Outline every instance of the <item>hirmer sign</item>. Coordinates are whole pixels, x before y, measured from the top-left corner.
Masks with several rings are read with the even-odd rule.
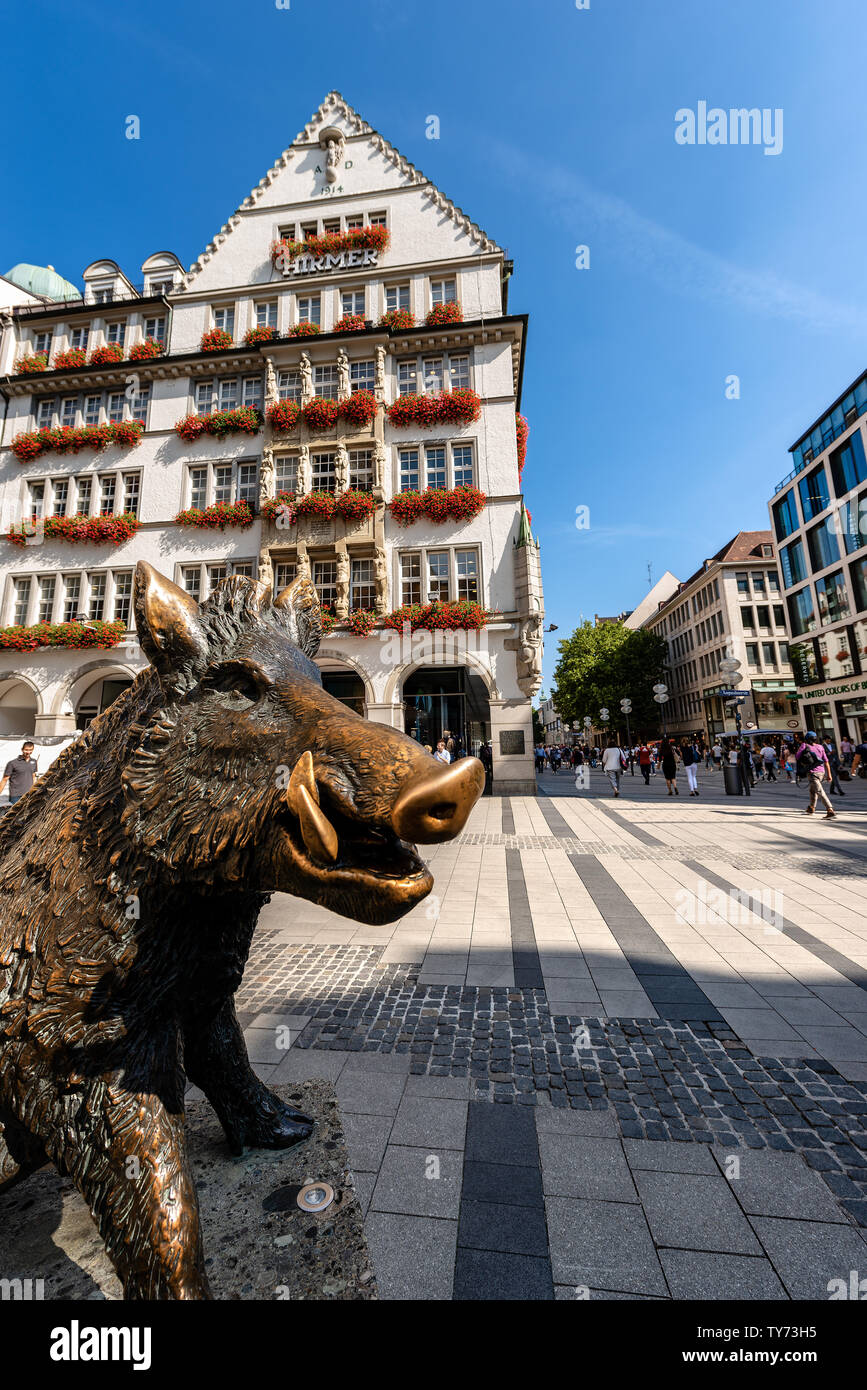
[[[307,253],[292,257],[287,248],[280,248],[275,257],[275,264],[284,276],[294,276],[325,272],[339,269],[360,268],[378,265],[378,251],[371,248],[357,248],[336,253],[317,256]]]

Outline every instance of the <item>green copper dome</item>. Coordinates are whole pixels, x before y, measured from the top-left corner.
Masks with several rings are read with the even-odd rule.
[[[52,266],[44,267],[23,263],[19,263],[6,273],[4,278],[26,291],[34,295],[57,301],[76,300],[81,298],[81,292],[76,286],[59,275]]]

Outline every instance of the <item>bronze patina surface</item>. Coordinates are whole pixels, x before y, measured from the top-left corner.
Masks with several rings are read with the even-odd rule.
[[[269,587],[240,576],[225,580],[202,606],[141,561],[135,577],[135,624],[150,665],[0,822],[0,1188],[49,1160],[75,1183],[88,1203],[128,1298],[208,1298],[195,1191],[184,1146],[184,1075],[200,1086],[218,1115],[232,1150],[287,1147],[310,1136],[311,1120],[265,1088],[252,1072],[233,1004],[260,909],[273,891],[295,894],[368,924],[397,920],[431,890],[432,877],[405,836],[428,844],[458,835],[484,785],[483,767],[471,758],[444,768],[403,733],[362,719],[325,692],[313,661],[322,631],[315,589],[301,577],[273,601]]]

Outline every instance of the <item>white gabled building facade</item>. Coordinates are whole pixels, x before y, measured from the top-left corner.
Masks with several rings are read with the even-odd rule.
[[[25,545],[0,542],[0,627],[83,620],[129,623],[132,567],[142,557],[201,599],[225,576],[240,572],[283,586],[300,570],[308,572],[337,619],[317,657],[327,689],[361,712],[433,744],[446,728],[472,751],[491,739],[495,792],[534,792],[531,699],[540,686],[544,614],[538,550],[523,508],[516,434],[527,319],[508,312],[509,263],[503,250],[333,92],[187,273],[170,252],[150,256],[136,285],[110,260],[88,266],[80,301],[3,301],[0,382],[5,410],[0,446],[0,492],[4,536],[24,519],[135,515],[139,528],[120,544],[71,542],[38,527]],[[0,751],[26,733],[57,748],[102,710],[145,663],[132,632],[109,649],[0,650]],[[314,398],[343,399],[361,389],[372,392],[378,407],[372,422],[313,429],[304,421],[281,433],[265,417],[261,430],[182,440],[174,428],[183,417],[248,406],[264,412],[282,400],[291,414]],[[461,632],[449,640],[383,627],[382,619],[405,603],[476,601],[492,614],[483,632]],[[19,458],[10,446],[17,437],[45,427],[108,425],[133,420],[144,426],[140,441]],[[473,486],[485,493],[485,507],[469,519],[398,524],[387,505],[401,490]],[[386,413],[399,396],[468,390],[481,398],[477,420],[395,426]],[[274,511],[278,494],[343,493],[349,488],[374,494],[375,510],[360,520],[295,515],[293,508]],[[252,524],[215,529],[181,526],[176,514],[221,503],[248,503]],[[274,245],[331,235],[344,239],[312,254],[273,250]],[[354,635],[341,621],[357,610],[376,611],[377,623],[367,636]],[[454,302],[461,306],[461,321],[425,324],[433,307]],[[129,360],[146,338],[165,344],[157,358]],[[203,352],[203,334],[222,329],[232,346]],[[26,375],[16,363],[44,352],[49,370]],[[396,310],[411,314],[413,327],[379,326],[384,315]],[[347,245],[346,234],[374,227],[387,233],[364,234],[360,250]],[[100,347],[113,348],[117,361],[88,361]],[[354,316],[365,328],[346,332],[340,321]],[[296,336],[299,323],[316,325],[316,335]],[[273,336],[244,341],[257,326]]]

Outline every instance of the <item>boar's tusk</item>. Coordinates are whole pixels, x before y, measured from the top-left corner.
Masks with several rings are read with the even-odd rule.
[[[319,795],[314,773],[314,767],[312,753],[307,749],[301,756],[293,769],[285,794],[285,798],[290,810],[296,815],[300,816],[299,789],[304,788],[314,804],[319,805]]]
[[[302,785],[297,788],[296,804],[302,836],[306,847],[313,856],[326,861],[334,862],[337,858],[338,846],[338,838],[336,832],[317,804],[312,799],[306,787]]]

